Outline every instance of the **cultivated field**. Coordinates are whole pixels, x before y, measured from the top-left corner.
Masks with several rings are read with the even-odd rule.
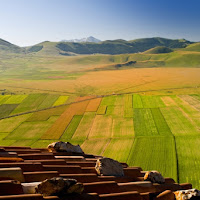
[[[118,160],[122,162],[126,162],[131,166],[141,166],[144,170],[153,169],[160,171],[165,176],[171,177],[182,182],[192,182],[195,188],[200,186],[198,170],[200,172],[199,161],[200,151],[198,147],[200,142],[200,97],[198,94],[184,95],[145,95],[129,93],[130,94],[102,96],[100,97],[89,96],[74,98],[68,95],[37,93],[38,94],[20,95],[4,95],[0,96],[0,109],[1,113],[0,128],[0,145],[17,146],[45,147],[51,142],[60,140],[65,141],[69,141],[75,144],[80,144],[85,152],[110,157]]]
[[[4,76],[0,81],[0,88],[13,93],[17,94],[32,93],[43,93],[60,94],[72,96],[72,95],[77,96],[98,95],[101,94],[103,95],[116,93],[114,94],[133,92],[158,95],[161,94],[193,94],[200,91],[200,81],[199,76],[200,72],[200,68],[134,68],[130,69],[119,70],[103,71],[96,71],[86,72],[83,74],[78,76],[74,79],[58,79],[36,80],[13,79],[13,76],[11,76],[6,80],[4,80]]]

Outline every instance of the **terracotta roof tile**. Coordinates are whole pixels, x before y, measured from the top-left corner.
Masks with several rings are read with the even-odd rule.
[[[0,152],[5,152],[5,148],[0,148]]]
[[[36,160],[49,159],[53,159],[55,158],[53,154],[51,153],[31,153],[27,154],[18,154],[19,157],[25,160],[34,160],[38,159]]]
[[[41,160],[24,160],[24,162],[29,163],[41,163],[43,165],[66,165],[66,161],[62,159],[43,159]]]
[[[0,157],[0,163],[9,163],[18,162],[22,162],[25,161],[21,158],[15,157]]]
[[[0,163],[0,168],[15,167],[19,167],[21,168],[23,172],[27,172],[38,171],[42,171],[44,170],[42,164],[40,163],[31,163],[19,162],[15,162],[13,163]]]
[[[121,192],[120,188],[116,182],[114,181],[107,181],[103,182],[104,181],[100,182],[96,182],[88,183],[84,183],[84,192],[87,193],[95,192],[99,194],[101,194],[116,193]]]
[[[74,173],[78,174],[82,173],[82,170],[80,166],[74,165],[66,166],[68,165],[43,165],[45,171],[55,171],[55,170],[59,172],[61,174],[76,174]]]
[[[20,182],[11,180],[7,180],[5,181],[0,181],[0,195],[10,195],[23,194],[22,184],[21,186]]]
[[[132,191],[130,192],[114,193],[107,194],[103,194],[99,195],[100,199],[101,200],[142,200],[141,196],[139,195],[141,194],[136,191]]]
[[[46,179],[49,179],[54,177],[58,177],[59,175],[58,171],[44,171],[40,172],[40,171],[38,172],[24,172],[23,175],[24,173],[25,182],[33,182],[42,181]]]
[[[0,199],[6,200],[10,199],[8,200],[43,200],[43,196],[40,194],[22,194],[18,195],[12,195],[0,196]]]
[[[36,148],[32,149],[29,147],[0,147],[0,181],[0,191],[0,199],[25,200],[42,200],[47,199],[55,200],[62,199],[55,196],[49,197],[44,197],[39,194],[23,194],[22,185],[18,182],[14,182],[8,179],[20,179],[20,181],[25,183],[42,181],[48,178],[56,177],[73,178],[80,182],[82,182],[85,188],[83,194],[80,195],[76,194],[70,195],[66,198],[69,200],[133,200],[151,200],[157,196],[161,199],[162,195],[162,192],[169,190],[174,191],[180,189],[188,189],[192,188],[192,185],[188,183],[182,184],[178,184],[171,178],[165,178],[165,183],[163,184],[152,183],[144,180],[144,175],[146,172],[139,167],[128,167],[127,163],[122,163],[125,176],[121,177],[109,176],[99,176],[95,170],[96,160],[102,157],[88,154],[83,154],[60,152],[50,152],[45,148]],[[10,155],[16,156],[11,158]],[[9,169],[12,173],[8,173]]]

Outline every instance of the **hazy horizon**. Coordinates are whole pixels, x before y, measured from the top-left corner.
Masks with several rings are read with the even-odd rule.
[[[32,0],[28,1],[22,0],[0,0],[2,8],[0,15],[1,19],[6,19],[0,21],[1,30],[0,34],[0,38],[20,46],[30,46],[45,41],[55,41],[74,39],[78,39],[92,36],[101,40],[113,40],[117,39],[132,40],[140,38],[160,37],[172,39],[186,39],[192,41],[200,41],[200,30],[199,23],[200,15],[199,11],[200,7],[200,2],[197,0],[186,1],[188,0],[171,0],[167,1],[153,0],[150,2],[147,0],[103,0],[99,1],[95,0],[66,0]]]

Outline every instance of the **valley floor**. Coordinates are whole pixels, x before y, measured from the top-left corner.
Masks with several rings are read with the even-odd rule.
[[[30,77],[24,78],[26,77],[15,78],[11,75],[7,77],[2,76],[0,80],[0,89],[3,93],[4,90],[10,93],[20,94],[29,93],[44,93],[61,94],[73,96],[100,95],[113,94],[128,93],[157,94],[179,94],[200,93],[200,88],[199,90],[200,82],[199,76],[200,72],[200,68],[133,68],[135,69],[118,70],[102,71],[90,72],[79,74],[70,75],[67,77],[62,76],[62,72],[57,76],[49,76],[48,79],[39,79],[39,77],[35,80]]]

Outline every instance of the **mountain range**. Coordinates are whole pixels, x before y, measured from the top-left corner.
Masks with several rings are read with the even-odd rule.
[[[109,40],[97,42],[89,42],[84,39],[86,41],[78,42],[72,42],[66,41],[54,42],[46,41],[32,46],[26,47],[20,47],[16,45],[12,44],[7,41],[0,39],[0,53],[9,53],[26,54],[49,55],[54,56],[61,55],[68,56],[80,54],[109,54],[114,55],[119,54],[136,53],[143,52],[155,47],[164,47],[172,49],[180,48],[184,48],[191,44],[195,43],[184,39],[169,39],[157,37],[152,38],[146,38],[127,41],[122,39],[116,40]],[[98,39],[92,37],[87,37],[93,41]]]
[[[78,39],[64,40],[60,41],[63,42],[70,42],[81,43],[85,42],[98,43],[102,41],[98,39],[93,37],[94,36],[91,36],[89,37]]]

